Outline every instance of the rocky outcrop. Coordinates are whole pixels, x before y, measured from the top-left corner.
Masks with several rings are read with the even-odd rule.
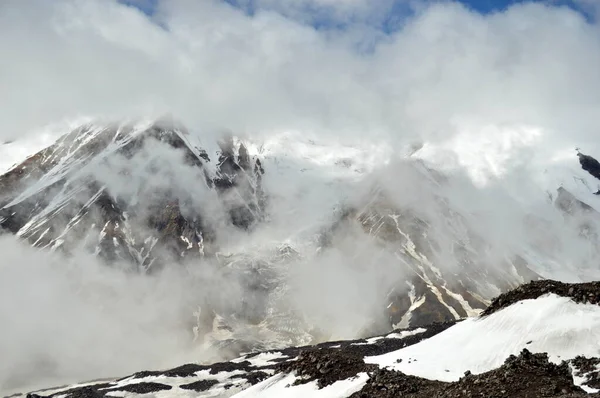
[[[428,380],[418,377],[407,375],[403,373],[386,369],[378,369],[370,374],[367,383],[360,391],[355,393],[350,396],[352,398],[364,398],[379,397],[386,398],[405,397],[409,398],[428,397],[432,397],[447,384],[443,382]]]
[[[511,355],[500,368],[478,375],[467,374],[457,382],[443,387],[431,396],[437,398],[449,398],[471,396],[471,397],[482,396],[496,398],[563,397],[587,397],[588,395],[581,387],[575,386],[568,363],[564,362],[558,365],[549,362],[547,354],[543,353],[533,354],[525,349],[517,356]]]
[[[557,281],[547,280],[541,280],[539,281],[534,281],[502,294],[491,302],[490,306],[481,314],[484,316],[490,315],[519,301],[526,300],[535,299],[547,294],[553,294],[569,298],[578,303],[600,305],[600,282],[580,283],[565,283]]]
[[[236,148],[233,137],[229,136],[219,142],[221,152],[218,159],[218,170],[217,175],[213,180],[214,185],[226,202],[232,223],[240,228],[248,229],[256,222],[263,218],[265,207],[265,197],[261,183],[264,170],[259,159],[252,161],[244,144],[240,143]]]
[[[321,237],[322,248],[334,246],[339,236],[344,237],[347,231],[357,227],[367,235],[359,239],[372,239],[385,250],[392,252],[398,267],[404,270],[403,277],[388,294],[385,312],[390,324],[396,327],[416,327],[438,322],[451,321],[478,314],[499,291],[507,291],[523,283],[541,278],[520,255],[508,252],[504,255],[491,258],[487,255],[493,246],[478,234],[469,220],[451,209],[449,204],[437,197],[434,203],[436,220],[409,207],[403,208],[396,205],[381,191],[369,197],[367,206],[343,209],[330,229],[324,232]]]
[[[579,160],[581,167],[591,175],[600,180],[600,163],[594,158],[592,156],[586,155],[578,151]]]
[[[576,376],[584,379],[582,385],[595,389],[600,390],[600,358],[587,358],[583,356],[579,356],[574,359],[570,361],[570,363],[574,370],[573,373]]]
[[[565,213],[571,216],[580,215],[591,215],[598,218],[598,214],[591,206],[580,200],[573,194],[562,187],[558,187],[558,194],[555,200],[555,205],[561,210]]]
[[[298,356],[295,361],[285,362],[278,367],[279,372],[289,373],[293,372],[300,378],[294,383],[297,385],[316,381],[319,388],[328,386],[338,381],[344,380],[354,376],[359,373],[373,371],[377,369],[377,365],[366,364],[361,356],[352,352],[337,349],[317,348],[318,349],[302,351]]]

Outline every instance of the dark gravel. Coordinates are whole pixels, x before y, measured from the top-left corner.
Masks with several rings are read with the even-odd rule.
[[[598,395],[585,393],[581,388],[574,385],[568,364],[564,362],[558,366],[549,362],[547,354],[533,354],[527,350],[523,350],[519,356],[510,356],[500,368],[478,375],[473,375],[468,372],[459,381],[452,383],[443,383],[406,375],[399,372],[384,370],[378,370],[372,373],[368,382],[362,390],[352,395],[351,398],[390,397],[423,398],[447,398],[470,397],[501,398],[591,397]]]
[[[564,362],[558,366],[550,362],[546,353],[534,354],[524,349],[519,356],[510,356],[500,368],[478,375],[467,375],[457,382],[450,384],[433,397],[439,398],[450,398],[467,396],[476,397],[484,396],[488,398],[532,398],[555,397],[567,395],[575,397],[589,396],[581,388],[574,385],[568,364]]]
[[[361,356],[343,351],[334,349],[313,349],[301,352],[296,361],[280,364],[276,370],[286,373],[295,372],[300,378],[295,384],[301,384],[310,382],[316,380],[320,389],[341,380],[348,379],[362,372],[376,371],[377,365],[366,364]]]
[[[384,369],[380,369],[370,374],[370,378],[362,390],[350,396],[350,398],[366,398],[371,397],[390,398],[403,397],[407,398],[426,397],[431,397],[438,391],[445,386],[446,383],[428,380],[414,376],[410,376],[400,372]]]
[[[574,369],[574,373],[576,376],[585,377],[587,381],[583,383],[586,386],[596,389],[600,389],[600,370],[598,370],[600,363],[600,358],[588,358],[579,356],[570,361],[570,362]]]

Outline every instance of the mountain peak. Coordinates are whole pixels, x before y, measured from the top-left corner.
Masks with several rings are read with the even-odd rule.
[[[249,157],[245,147],[230,140],[230,145],[222,148],[218,164],[211,171],[204,166],[211,162],[206,150],[191,144],[187,130],[178,123],[168,120],[160,120],[151,123],[98,125],[94,124],[83,125],[64,135],[54,144],[30,157],[0,177],[0,227],[30,241],[34,246],[66,249],[83,242],[98,241],[94,251],[108,260],[122,259],[147,268],[155,261],[151,253],[161,246],[177,257],[185,257],[189,253],[204,254],[213,241],[216,226],[207,222],[204,212],[190,205],[194,198],[182,190],[182,185],[195,185],[194,192],[216,190],[233,225],[246,230],[259,218],[264,200],[260,185],[260,177],[264,171],[260,163]]]

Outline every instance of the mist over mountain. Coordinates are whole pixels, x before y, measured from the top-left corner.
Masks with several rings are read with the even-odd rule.
[[[538,190],[538,209],[528,208],[497,186],[480,187],[462,173],[437,172],[431,161],[416,156],[420,150],[395,153],[367,147],[336,146],[285,133],[260,143],[226,134],[207,151],[193,133],[171,120],[146,122],[83,125],[64,135],[55,144],[31,156],[0,177],[2,188],[2,243],[9,260],[3,268],[3,316],[10,324],[2,350],[16,359],[4,364],[5,389],[111,376],[149,366],[166,367],[185,361],[207,362],[232,358],[242,353],[369,336],[399,328],[427,326],[433,322],[454,321],[480,313],[495,296],[531,280],[554,278],[584,281],[597,277],[597,195],[587,190],[596,179],[582,167],[572,170],[575,184],[558,186],[554,192]],[[130,359],[116,366],[114,357],[125,352]],[[593,158],[580,154],[579,160],[588,170]]]
[[[373,336],[413,336],[414,330],[427,330],[426,339],[465,318],[475,321],[498,296],[529,282],[549,279],[572,283],[600,281],[600,150],[596,112],[600,105],[600,34],[595,6],[588,3],[522,2],[482,14],[465,2],[424,0],[415,2],[306,0],[274,2],[197,1],[7,0],[0,4],[0,63],[0,287],[0,392],[7,394],[194,363],[241,363],[260,352],[285,352],[299,347],[347,339],[342,350]],[[579,307],[544,298],[530,305],[569,311]],[[502,350],[491,367],[477,365],[484,372],[497,370]],[[517,314],[497,322],[522,325]],[[272,361],[262,376],[278,376]],[[600,356],[590,347],[577,355]],[[358,367],[351,376],[369,372],[375,369]],[[398,339],[386,353],[400,348]]]

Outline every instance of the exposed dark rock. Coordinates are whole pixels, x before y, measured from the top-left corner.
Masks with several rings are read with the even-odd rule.
[[[581,167],[591,175],[600,180],[600,163],[594,158],[592,156],[586,155],[578,151],[579,160]]]
[[[62,390],[56,393],[47,395],[42,391],[35,394],[26,394],[32,398],[52,397],[59,396],[75,397],[88,398],[97,398],[104,397],[105,393],[99,390],[101,390],[113,387],[115,385],[112,383],[101,383],[80,387],[78,387]]]
[[[450,311],[438,298],[431,290],[424,288],[422,290],[422,297],[424,296],[425,300],[423,304],[413,311],[411,318],[411,326],[425,326],[432,323],[444,322],[456,319],[454,315]],[[419,284],[425,285],[422,280],[414,280]]]
[[[214,185],[222,196],[228,207],[232,223],[241,229],[249,229],[253,224],[261,219],[265,204],[265,196],[261,186],[262,177],[264,170],[259,160],[253,163],[250,158],[247,149],[242,143],[239,147],[236,155],[233,137],[229,136],[219,142],[221,153],[219,157],[217,166],[218,170],[217,177],[213,179]]]
[[[498,296],[482,314],[484,316],[489,315],[499,310],[507,307],[520,301],[530,299],[535,299],[543,295],[552,293],[560,296],[567,297],[578,303],[583,303],[600,304],[600,282],[580,283],[565,283],[549,280],[532,281],[513,290]]]
[[[339,345],[341,350],[361,357],[368,356],[382,355],[403,348],[416,344],[437,334],[456,324],[459,321],[450,321],[441,323],[434,323],[425,327],[425,331],[421,333],[417,333],[400,339],[394,338],[383,338],[367,344],[368,339],[364,339],[352,341],[336,342],[320,344],[316,347],[331,347],[331,345]],[[403,331],[413,331],[419,327],[414,327],[405,329],[393,331],[400,334]]]
[[[579,387],[575,386],[567,363],[556,365],[548,361],[548,355],[544,353],[534,354],[524,349],[518,357],[511,355],[500,368],[478,375],[469,374],[462,378],[458,382],[449,384],[432,396],[436,398],[449,398],[469,396],[473,397],[506,398],[531,398],[554,397],[569,395],[575,397],[588,395]]]
[[[371,373],[366,385],[358,392],[351,395],[350,398],[369,398],[373,397],[384,398],[390,398],[403,397],[408,398],[427,397],[431,397],[443,387],[446,383],[436,381],[432,381],[391,370],[383,369],[379,369]]]
[[[105,396],[105,394],[99,391],[98,390],[97,388],[93,387],[84,387],[75,391],[74,391],[68,395],[71,398],[100,398]]]
[[[131,378],[138,379],[153,376],[180,377],[189,377],[200,371],[210,369],[210,367],[202,365],[194,364],[185,364],[178,367],[171,369],[163,371],[141,371],[120,380],[124,380],[131,377]]]
[[[274,369],[276,365],[257,367],[252,366],[250,362],[246,360],[237,362],[222,362],[209,365],[189,364],[183,365],[172,369],[161,371],[146,371],[138,372],[130,376],[120,379],[119,381],[130,379],[140,379],[152,376],[177,377],[181,378],[194,377],[199,371],[209,371],[209,374],[215,375],[221,372],[231,372],[241,371],[245,373],[237,374],[235,378],[244,378],[251,384],[255,384],[269,376],[261,370],[267,369]]]
[[[115,391],[122,391],[139,394],[144,394],[166,390],[172,389],[172,386],[154,382],[143,382],[139,383],[133,383],[118,387],[105,390],[106,394]]]
[[[196,391],[197,392],[206,391],[208,390],[215,385],[219,383],[217,380],[200,380],[195,382],[187,384],[182,385],[178,386],[183,389]]]
[[[239,378],[242,378],[246,380],[250,385],[254,385],[257,384],[262,381],[267,379],[270,375],[264,372],[259,370],[254,370],[256,371],[250,371],[244,375],[240,375]]]
[[[586,380],[583,384],[586,386],[596,389],[600,389],[600,358],[588,358],[579,356],[569,362],[574,369],[573,373],[577,376],[585,378]]]
[[[172,389],[172,386],[154,382],[142,382],[140,383],[134,383],[121,386],[116,386],[111,383],[102,383],[62,390],[56,393],[48,395],[44,395],[43,392],[38,394],[27,394],[27,398],[48,398],[58,396],[72,398],[101,398],[109,396],[111,392],[121,391],[126,392],[140,394],[144,394]]]
[[[310,382],[316,380],[320,389],[337,381],[346,379],[352,377],[361,372],[374,371],[377,367],[376,365],[366,364],[361,356],[341,350],[329,349],[322,348],[302,351],[296,361],[280,364],[277,369],[281,372],[289,373],[294,372],[300,379],[296,381],[296,385]]]
[[[567,362],[557,365],[549,362],[547,354],[533,354],[527,350],[523,350],[519,356],[510,356],[500,368],[478,375],[474,375],[468,372],[459,381],[451,383],[444,383],[406,375],[400,372],[385,370],[378,370],[370,374],[370,379],[362,390],[352,395],[353,398],[382,397],[432,398],[482,397],[491,398],[532,398],[555,397],[584,397],[589,396],[584,390],[574,385]]]

